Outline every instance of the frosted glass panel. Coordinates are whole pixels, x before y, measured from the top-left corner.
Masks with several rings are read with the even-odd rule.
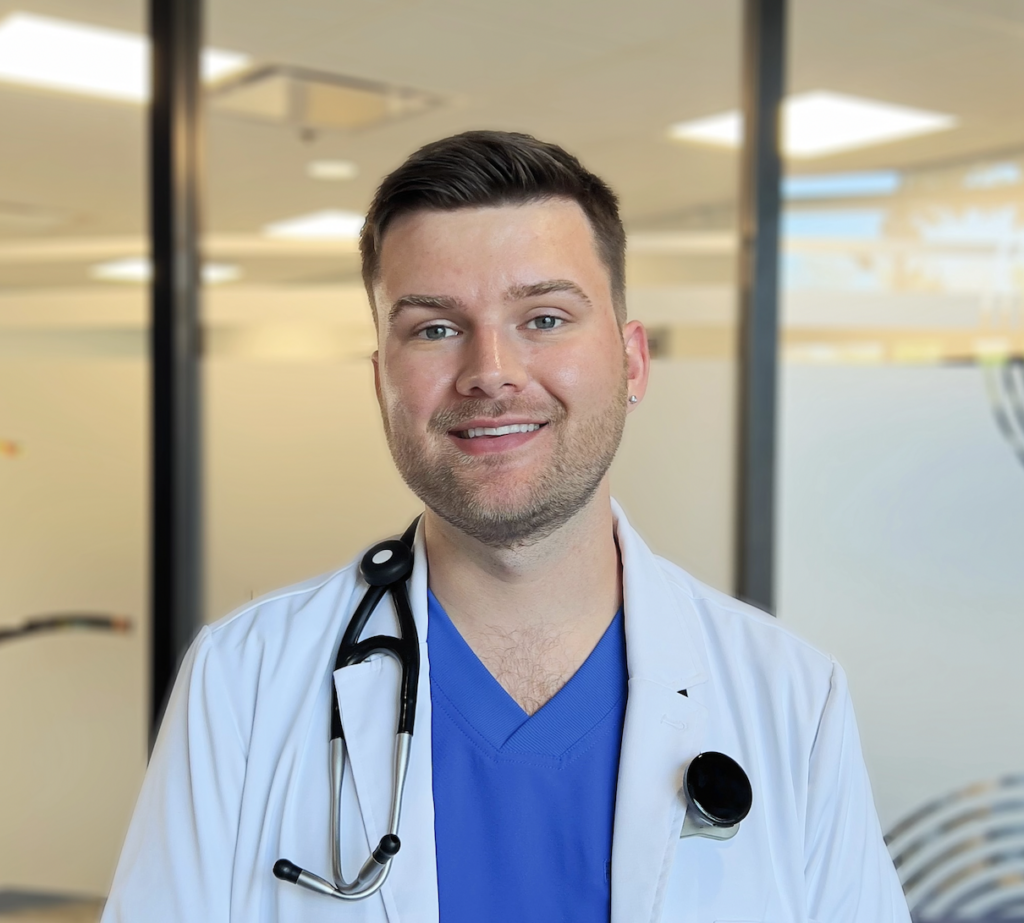
[[[1003,3],[856,4],[798,2],[793,10],[791,78],[793,92],[822,87],[868,99],[946,114],[953,121],[934,133],[788,164],[783,265],[784,360],[781,445],[779,611],[782,619],[837,656],[849,674],[882,825],[887,828],[928,800],[964,786],[1024,770],[1024,683],[1020,663],[1024,632],[1024,327],[1024,125],[1015,115],[1024,68],[1013,28],[1020,14]]]

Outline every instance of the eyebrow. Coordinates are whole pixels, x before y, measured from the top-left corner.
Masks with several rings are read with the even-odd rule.
[[[451,296],[446,296],[414,294],[400,296],[392,305],[388,314],[388,324],[391,325],[403,310],[414,307],[420,307],[431,308],[446,311],[454,311],[463,309],[465,305],[458,299]]]
[[[513,302],[556,293],[567,293],[573,295],[589,306],[591,300],[577,283],[566,279],[553,279],[535,283],[515,285],[509,288],[504,295],[505,302]],[[388,325],[392,325],[400,314],[408,308],[421,307],[445,311],[465,311],[465,305],[461,300],[452,296],[416,294],[408,294],[400,297],[393,303],[388,313]]]
[[[555,293],[567,293],[573,295],[589,306],[591,303],[590,299],[579,285],[568,279],[554,279],[535,283],[513,286],[506,291],[505,300],[509,302],[544,296]]]

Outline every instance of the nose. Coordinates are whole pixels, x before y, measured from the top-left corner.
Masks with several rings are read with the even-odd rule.
[[[520,351],[513,337],[498,327],[486,327],[474,331],[468,338],[463,355],[464,361],[456,382],[457,391],[465,396],[495,399],[522,390],[526,383],[527,375]]]

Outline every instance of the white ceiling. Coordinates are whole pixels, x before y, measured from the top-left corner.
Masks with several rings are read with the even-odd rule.
[[[284,63],[410,86],[442,94],[449,103],[428,113],[356,133],[334,133],[303,141],[295,130],[214,113],[207,120],[206,226],[217,234],[256,234],[266,222],[325,208],[364,209],[380,176],[427,140],[472,127],[519,128],[562,143],[619,190],[627,225],[634,229],[729,225],[736,194],[736,155],[724,150],[682,145],[666,136],[669,124],[738,105],[740,18],[737,0],[389,0],[208,0],[207,44],[247,53],[260,63]],[[802,172],[917,166],[1024,148],[1024,4],[1019,0],[792,0],[789,82],[791,91],[826,89],[955,114],[961,122],[953,131],[799,164]],[[0,84],[0,249],[34,234],[23,222],[2,222],[4,204],[54,215],[35,229],[34,237],[136,236],[145,230],[145,112],[137,107]],[[139,0],[0,0],[0,16],[17,9],[141,32],[146,12]],[[250,279],[324,281],[355,273],[352,255],[251,266]],[[0,259],[0,288],[74,283],[83,268],[14,265]],[[356,161],[362,173],[352,182],[323,183],[305,177],[308,160],[335,157]]]

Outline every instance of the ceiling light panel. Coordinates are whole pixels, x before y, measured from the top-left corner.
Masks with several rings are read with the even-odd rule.
[[[281,239],[308,240],[354,240],[358,238],[365,220],[364,216],[355,212],[335,210],[326,210],[270,224],[263,228],[263,233],[269,237]]]
[[[109,281],[131,283],[149,282],[152,278],[152,263],[146,258],[133,257],[104,262],[94,265],[90,271],[91,277],[99,281]],[[204,263],[202,270],[203,282],[208,285],[219,284],[238,280],[242,274],[240,269],[237,265],[221,263]]]
[[[788,97],[783,104],[783,151],[788,157],[799,158],[820,157],[951,128],[958,122],[953,116],[825,91],[818,91]],[[742,118],[737,110],[672,126],[669,133],[674,139],[738,148],[743,136]]]
[[[742,142],[742,118],[738,110],[732,110],[727,112],[695,120],[674,124],[669,131],[670,136],[677,140],[703,143],[731,148],[738,148]]]
[[[307,174],[310,178],[328,181],[344,181],[351,180],[357,177],[359,172],[358,167],[354,162],[346,160],[314,160],[307,164]]]
[[[956,125],[956,119],[948,115],[828,92],[815,92],[792,97],[787,103],[785,114],[785,151],[791,157],[817,157],[948,129]]]
[[[18,12],[8,15],[0,24],[0,80],[49,89],[136,103],[145,103],[149,96],[149,43],[144,37],[131,33]],[[238,53],[206,48],[202,57],[203,78],[211,82],[243,69],[250,63],[248,57]]]

